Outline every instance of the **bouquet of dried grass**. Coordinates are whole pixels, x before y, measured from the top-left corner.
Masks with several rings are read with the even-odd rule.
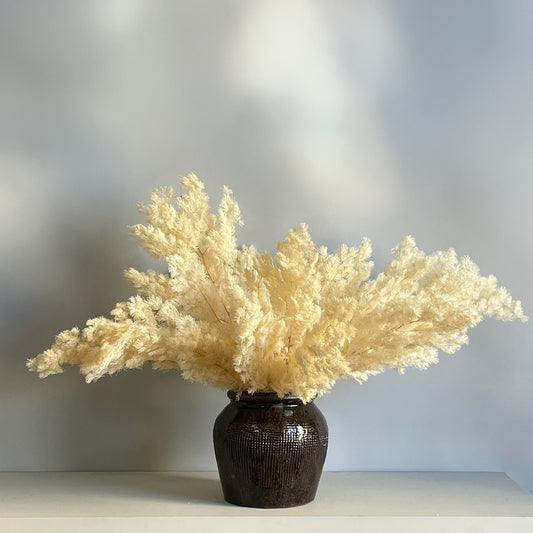
[[[277,254],[260,253],[252,246],[236,247],[235,226],[241,223],[239,207],[226,187],[217,214],[211,214],[203,184],[192,174],[182,180],[187,193],[175,198],[172,188],[153,191],[150,205],[140,207],[149,224],[133,226],[133,232],[150,255],[167,260],[168,273],[140,272],[132,268],[124,273],[137,290],[137,295],[117,304],[109,318],[100,317],[89,320],[83,331],[75,328],[61,332],[52,347],[27,363],[30,370],[37,371],[41,377],[62,372],[65,365],[78,365],[88,382],[123,369],[141,367],[148,361],[156,369],[179,369],[187,379],[234,391],[292,393],[306,402],[328,390],[338,378],[350,376],[360,382],[391,367],[401,372],[408,366],[422,368],[436,362],[438,349],[451,353],[468,341],[467,330],[489,316],[502,320],[526,320],[519,301],[514,301],[494,276],[482,277],[477,266],[467,257],[459,260],[453,250],[426,255],[416,247],[413,237],[407,237],[393,250],[394,258],[375,279],[369,279],[372,267],[370,241],[365,238],[357,249],[343,245],[334,255],[313,243],[304,224],[292,230],[277,247]]]

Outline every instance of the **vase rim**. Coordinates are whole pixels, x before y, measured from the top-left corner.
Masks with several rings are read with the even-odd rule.
[[[281,397],[275,392],[258,392],[250,393],[246,391],[238,391],[229,390],[226,395],[233,401],[259,401],[276,403],[277,402],[298,402],[303,403],[301,398],[291,394],[287,394]]]

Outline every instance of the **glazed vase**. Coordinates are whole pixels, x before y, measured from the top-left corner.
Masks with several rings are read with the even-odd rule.
[[[237,394],[231,390],[228,395],[230,402],[216,419],[213,434],[216,459],[225,500],[230,503],[242,506],[261,508],[279,508],[299,506],[311,502],[315,497],[327,451],[328,441],[328,430],[326,420],[313,401],[305,404],[298,398],[290,395],[280,398],[274,393]]]

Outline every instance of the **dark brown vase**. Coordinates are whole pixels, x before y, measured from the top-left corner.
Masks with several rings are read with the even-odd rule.
[[[301,400],[293,396],[286,396],[280,399],[275,393],[242,393],[237,401],[237,394],[231,391],[227,393],[231,401],[216,419],[213,432],[215,453],[225,500],[230,503],[247,507],[266,508],[291,507],[306,504],[314,499],[317,489],[326,455],[328,442],[328,430],[325,418],[312,401],[304,405]]]

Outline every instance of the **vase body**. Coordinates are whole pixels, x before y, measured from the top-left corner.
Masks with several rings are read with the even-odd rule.
[[[213,434],[216,459],[225,500],[230,503],[247,507],[268,508],[294,507],[314,500],[327,451],[328,439],[327,423],[321,412],[312,401],[304,405],[300,399],[289,395],[279,399],[275,393],[242,393],[238,400],[236,393],[229,391],[228,396],[231,401],[216,419]]]

